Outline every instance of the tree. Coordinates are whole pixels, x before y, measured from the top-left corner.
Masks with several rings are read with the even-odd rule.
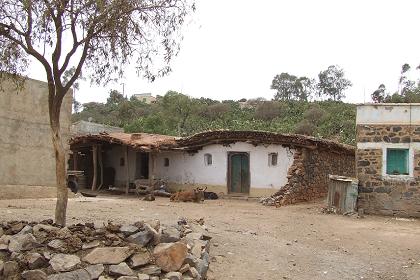
[[[382,85],[379,85],[378,89],[374,91],[371,95],[371,97],[374,103],[381,103],[385,102],[386,98],[388,95],[386,92],[386,88],[384,84],[380,84]]]
[[[271,89],[275,89],[277,91],[274,98],[276,100],[283,100],[285,101],[293,99],[305,101],[311,96],[314,91],[314,84],[315,84],[314,80],[306,77],[299,77],[285,73],[281,73],[280,75],[276,75],[272,82]]]
[[[110,90],[109,96],[107,99],[107,105],[112,105],[116,106],[123,102],[127,100],[118,90]]]
[[[95,84],[105,83],[123,74],[125,67],[128,63],[135,63],[139,72],[151,80],[170,71],[169,63],[172,57],[178,53],[180,29],[187,14],[194,9],[194,4],[190,5],[184,0],[98,0],[94,1],[86,0],[0,0],[0,71],[15,74],[23,74],[30,58],[42,64],[48,83],[48,103],[50,124],[56,161],[57,201],[55,215],[55,222],[64,226],[65,222],[68,195],[66,183],[65,151],[60,130],[60,112],[63,99],[80,76],[82,69]],[[69,77],[64,77],[64,73],[70,73]],[[163,63],[155,63],[163,58]]]
[[[175,121],[177,125],[177,132],[178,136],[184,135],[187,120],[197,109],[197,102],[188,96],[174,91],[170,91],[163,97],[162,102],[163,108],[169,113],[173,121]]]
[[[282,113],[284,113],[285,107],[282,103],[274,101],[267,101],[259,104],[257,106],[255,110],[255,117],[258,119],[271,122],[274,118],[281,116]]]
[[[352,86],[352,83],[344,77],[344,70],[335,65],[331,65],[325,70],[320,72],[318,76],[319,80],[317,87],[319,92],[318,92],[320,96],[324,95],[328,97],[333,99],[334,101],[338,101],[345,97],[344,91],[348,88]]]

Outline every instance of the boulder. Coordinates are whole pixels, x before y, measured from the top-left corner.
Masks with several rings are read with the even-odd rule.
[[[150,276],[147,274],[139,273],[137,277],[138,277],[139,280],[150,280]]]
[[[127,239],[130,242],[137,244],[141,246],[146,246],[154,237],[154,233],[147,228],[143,228],[145,229],[134,234],[129,236]]]
[[[160,241],[163,243],[167,243],[176,242],[180,240],[180,233],[177,228],[173,227],[169,227],[165,229],[164,228]]]
[[[69,271],[76,267],[77,265],[81,263],[80,259],[79,257],[75,255],[63,254],[60,253],[53,256],[49,262],[52,267],[54,271],[59,272]]]
[[[140,269],[140,273],[144,274],[153,275],[160,275],[161,273],[161,268],[155,265],[150,265]]]
[[[183,264],[188,252],[187,246],[184,243],[178,242],[174,243],[160,243],[154,248],[153,255],[155,259],[155,262],[164,272],[177,271],[180,269]]]
[[[33,231],[31,226],[29,225],[24,226],[21,230],[20,230],[18,234],[25,234],[32,233]]]
[[[9,242],[8,249],[11,252],[18,252],[30,250],[38,246],[39,246],[35,237],[30,233],[26,234],[18,234],[11,237]]]
[[[165,274],[165,278],[169,279],[170,280],[181,280],[182,278],[182,273],[178,272],[167,272],[169,273]]]
[[[25,262],[31,270],[39,268],[43,266],[47,263],[46,259],[40,254],[35,252],[36,253],[29,253],[24,256],[24,260]]]
[[[3,271],[3,275],[5,278],[6,279],[10,278],[12,279],[17,275],[19,274],[19,266],[17,262],[15,261],[8,261],[4,263]]]
[[[24,271],[21,275],[22,279],[29,280],[47,280],[47,274],[41,270],[35,269],[37,270],[30,270]]]
[[[94,241],[87,243],[83,244],[82,247],[83,250],[89,249],[97,247],[101,245],[101,242],[97,240],[94,240]]]
[[[149,225],[155,230],[158,232],[159,232],[160,228],[160,221],[156,219],[151,219],[153,220],[149,220],[145,222],[145,223]]]
[[[134,275],[134,273],[128,265],[124,262],[121,263],[117,265],[110,265],[109,268],[109,273],[110,275],[121,276],[130,276]]]
[[[97,264],[95,265],[90,265],[85,268],[85,269],[89,274],[92,280],[93,279],[97,279],[104,271],[104,265],[102,264]]]
[[[201,275],[201,278],[206,279],[207,272],[209,267],[209,256],[207,252],[204,252],[201,259],[199,259],[195,267],[200,275]]]
[[[131,235],[139,231],[138,227],[131,225],[122,225],[120,228],[120,232],[121,232],[125,235]]]
[[[113,280],[115,279],[107,276],[101,276],[97,279],[100,280]]]
[[[131,267],[135,268],[146,265],[146,264],[150,263],[151,259],[151,256],[149,252],[147,251],[143,251],[145,252],[140,252],[133,255],[130,259],[130,261]]]
[[[82,269],[77,269],[79,270],[76,270],[68,272],[49,275],[47,279],[50,280],[91,280],[91,278],[89,274],[86,270]]]
[[[63,240],[57,239],[53,239],[55,240],[52,240],[46,245],[50,248],[58,251],[63,252],[67,251],[67,244]]]
[[[132,250],[128,247],[104,247],[102,248],[96,248],[84,257],[83,260],[84,261],[90,264],[118,264],[124,261],[132,254]]]
[[[122,276],[118,278],[116,279],[118,280],[138,280],[138,277],[134,276]]]

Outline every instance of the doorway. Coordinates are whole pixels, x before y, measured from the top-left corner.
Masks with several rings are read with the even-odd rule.
[[[250,181],[249,158],[249,154],[244,152],[228,152],[228,193],[249,194],[250,186]]]
[[[148,179],[149,177],[149,153],[139,152],[137,152],[136,155],[136,173],[135,175],[136,179]]]

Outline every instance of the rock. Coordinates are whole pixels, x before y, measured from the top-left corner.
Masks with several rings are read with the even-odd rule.
[[[51,240],[47,245],[49,247],[53,249],[61,252],[65,252],[67,249],[67,245],[63,240],[57,239],[53,239],[55,240]]]
[[[138,275],[138,279],[141,280],[150,280],[150,276],[148,274],[140,273]]]
[[[50,233],[50,232],[59,230],[59,228],[50,225],[42,224],[38,224],[33,227],[33,232],[35,236],[36,236],[42,232]]]
[[[159,240],[163,243],[167,243],[176,242],[180,240],[180,233],[177,228],[173,227],[169,227],[164,230],[161,236],[161,240]]]
[[[11,226],[6,232],[8,233],[6,234],[12,235],[16,234],[22,230],[24,228],[25,224],[21,222],[17,222],[19,223],[16,223],[12,225]]]
[[[161,243],[157,245],[154,249],[153,255],[155,259],[155,263],[165,271],[167,272],[174,271],[178,271],[183,264],[188,252],[187,246],[184,243],[178,242],[174,243]]]
[[[188,264],[184,264],[179,270],[179,272],[184,273],[188,271],[190,267],[190,265]]]
[[[146,229],[144,230],[129,236],[127,239],[130,242],[137,244],[141,246],[146,246],[154,237],[154,233]]]
[[[69,238],[73,236],[73,233],[66,227],[59,229],[56,233],[57,238],[60,239],[65,239]]]
[[[192,267],[190,267],[189,272],[188,274],[194,279],[201,279],[201,277],[196,268]]]
[[[30,234],[21,234],[15,235],[10,238],[8,249],[11,252],[18,252],[30,250],[40,245],[37,242],[37,241],[33,235],[29,233]]]
[[[77,269],[79,270],[76,270],[68,272],[49,275],[47,279],[50,280],[91,280],[91,278],[89,274],[86,270],[82,269]]]
[[[123,225],[122,227],[121,225],[120,232],[121,232],[126,235],[131,235],[139,231],[138,227],[131,225]]]
[[[41,255],[38,253],[29,253],[25,255],[24,260],[26,264],[27,262],[28,267],[33,270],[39,268],[43,266],[47,263],[46,259]]]
[[[150,277],[150,280],[159,280],[159,277],[157,276],[154,276]]]
[[[100,280],[114,280],[114,278],[109,277],[105,276],[101,276],[97,279]]]
[[[3,271],[3,275],[5,279],[18,279],[17,276],[19,273],[19,266],[17,262],[13,261],[8,261],[4,263]]]
[[[149,225],[155,230],[158,232],[159,232],[160,228],[160,221],[156,219],[152,219],[154,220],[149,220],[145,222],[145,223]]]
[[[142,274],[155,275],[160,275],[161,273],[161,268],[155,265],[150,265],[140,269],[140,271]]]
[[[0,237],[3,236],[4,232],[3,228],[0,226]]]
[[[122,276],[117,279],[118,280],[138,280],[138,277],[134,276]]]
[[[87,262],[90,264],[118,264],[124,261],[132,254],[132,250],[128,247],[105,247],[101,248],[96,248],[88,254],[83,258],[83,261]]]
[[[91,265],[86,267],[85,269],[89,274],[92,280],[93,279],[97,279],[104,271],[104,265],[102,264],[97,264],[95,265]]]
[[[29,225],[24,226],[21,230],[20,230],[18,234],[25,234],[32,233],[32,227]]]
[[[199,259],[197,264],[195,267],[200,275],[201,275],[201,278],[206,279],[207,272],[209,267],[209,256],[207,252],[204,252],[202,255],[202,259]]]
[[[97,240],[95,240],[93,241],[82,245],[82,249],[84,250],[93,248],[97,247],[101,245],[101,242]]]
[[[4,267],[4,263],[1,259],[0,261],[0,276],[2,274]]]
[[[201,258],[202,250],[202,244],[200,242],[196,242],[200,240],[195,240],[194,244],[191,250],[191,254],[198,258]]]
[[[167,279],[172,280],[181,280],[182,278],[182,273],[178,272],[177,272],[171,271],[173,272],[168,272],[165,276]]]
[[[143,252],[140,252],[133,255],[130,259],[130,261],[131,267],[135,268],[146,265],[147,264],[151,261],[151,256],[149,252],[147,251]]]
[[[109,273],[110,275],[121,276],[130,276],[134,275],[134,273],[128,265],[124,262],[121,263],[117,265],[110,265],[109,268]]]
[[[47,280],[47,274],[41,270],[35,269],[37,270],[30,270],[24,271],[21,275],[22,278],[26,280]]]
[[[197,232],[194,232],[190,233],[186,236],[189,238],[194,240],[198,240],[202,239],[203,235],[202,233]]]
[[[53,256],[49,262],[52,267],[54,271],[59,272],[69,271],[72,270],[76,266],[81,263],[81,262],[79,257],[75,255],[63,254],[57,254]]]

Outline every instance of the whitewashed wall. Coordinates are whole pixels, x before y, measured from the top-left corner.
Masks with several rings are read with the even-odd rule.
[[[357,106],[357,111],[356,124],[386,124],[409,125],[420,125],[420,104],[416,103],[408,104],[401,103],[397,104],[391,103],[385,103],[381,104],[362,104]]]
[[[260,145],[256,147],[247,143],[241,142],[232,144],[228,147],[221,145],[210,145],[205,147],[197,153],[191,155],[187,153],[177,152],[167,152],[159,153],[156,160],[156,176],[170,182],[182,184],[202,184],[226,186],[227,182],[228,152],[248,152],[250,161],[250,170],[251,188],[261,188],[278,189],[287,183],[287,173],[289,168],[293,162],[293,155],[294,151],[280,145]],[[278,153],[278,164],[275,166],[268,166],[268,153]],[[212,155],[213,164],[209,166],[205,165],[204,156],[207,153]],[[169,166],[165,168],[164,163],[164,158],[169,158]]]
[[[120,166],[120,158],[125,158],[125,146],[114,145],[111,150],[107,150],[105,162],[104,163],[105,167],[113,167],[115,170],[115,182],[117,186],[125,186],[126,178],[126,167],[127,161],[124,166]],[[130,180],[132,183],[135,179],[136,159],[136,151],[130,148],[129,147],[128,154],[129,174]]]

